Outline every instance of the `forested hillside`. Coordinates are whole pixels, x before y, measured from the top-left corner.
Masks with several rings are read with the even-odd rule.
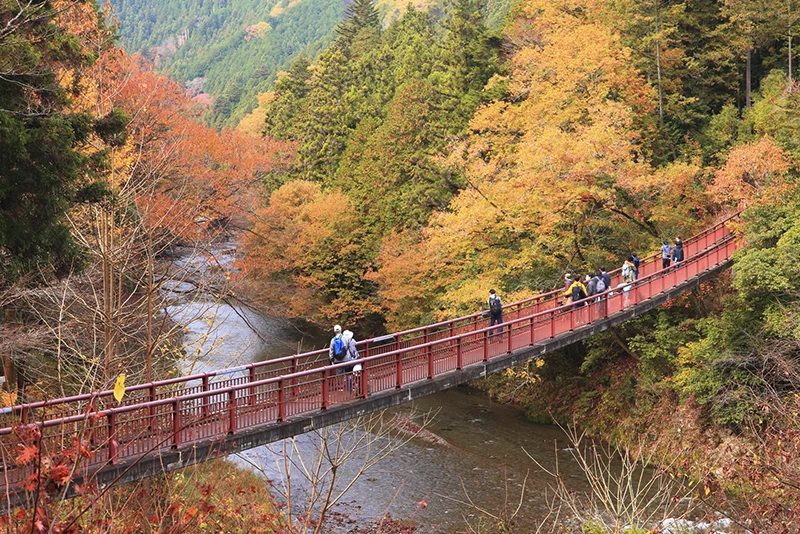
[[[300,143],[292,171],[269,185],[273,198],[258,220],[253,255],[258,271],[290,284],[285,299],[320,318],[382,316],[393,326],[409,326],[476,308],[486,287],[498,287],[513,298],[553,287],[565,272],[618,263],[630,250],[655,251],[663,238],[690,234],[727,209],[719,168],[731,157],[752,157],[754,142],[793,151],[792,136],[780,129],[791,123],[771,120],[782,108],[778,101],[793,98],[794,82],[782,84],[788,73],[769,69],[791,65],[782,3],[759,18],[760,35],[741,20],[748,14],[726,4],[689,0],[665,10],[656,5],[620,2],[570,12],[566,6],[529,1],[517,3],[503,32],[488,29],[478,0],[451,1],[441,18],[411,8],[384,29],[376,8],[366,0],[357,0],[348,9],[348,20],[337,27],[338,38],[312,63],[298,59],[245,123],[254,131],[261,120],[267,136]],[[333,236],[325,239],[314,226],[314,242],[303,242],[301,251],[287,248],[306,227],[306,217],[316,218]],[[308,297],[318,301],[314,312]]]
[[[335,38],[334,27],[343,20],[347,0],[244,0],[238,1],[112,0],[111,5],[118,20],[121,41],[128,52],[141,53],[156,61],[157,68],[189,87],[193,96],[208,94],[210,98],[199,97],[200,102],[214,102],[205,120],[216,126],[234,125],[257,105],[257,95],[270,88],[279,72],[286,69],[293,59],[300,56],[314,59]],[[405,6],[413,3],[406,0],[380,0],[377,7],[384,25],[401,16]],[[490,0],[487,9],[490,24],[498,26],[508,11],[510,0]],[[412,4],[440,16],[443,0],[422,0]]]
[[[796,258],[800,245],[800,87],[795,79],[792,35],[797,35],[800,18],[792,1],[518,0],[502,27],[489,26],[482,0],[450,0],[434,11],[403,5],[397,14],[368,0],[343,4],[301,1],[252,7],[252,18],[225,2],[192,5],[119,4],[122,20],[137,11],[155,23],[163,13],[174,12],[166,30],[143,28],[137,40],[176,41],[160,64],[186,80],[203,74],[219,91],[211,122],[235,121],[257,93],[260,104],[235,130],[208,128],[182,84],[150,71],[148,63],[117,49],[114,34],[94,0],[19,3],[0,0],[0,358],[5,377],[3,405],[110,388],[123,373],[134,383],[175,372],[174,360],[185,350],[161,289],[199,282],[171,278],[172,250],[179,244],[202,250],[227,227],[243,238],[241,269],[209,290],[226,297],[246,290],[251,300],[321,324],[346,324],[359,338],[481,310],[491,287],[508,302],[563,285],[565,272],[582,275],[619,264],[635,249],[642,257],[731,213],[743,212],[731,227],[742,240],[732,270],[665,307],[482,384],[495,396],[524,404],[533,418],[566,421],[644,455],[688,487],[690,496],[752,533],[795,533],[800,519],[800,287]],[[66,444],[62,455],[42,459],[34,426],[22,425],[19,443],[4,452],[16,465],[38,466],[25,482],[36,505],[1,520],[24,532],[115,525],[135,531],[209,527],[226,532],[251,507],[209,505],[207,487],[184,512],[160,482],[135,494],[152,499],[128,516],[134,492],[110,506],[103,489],[82,486],[81,509],[53,505],[81,459],[93,455],[89,441]],[[273,65],[286,71],[267,92],[271,71],[258,81],[245,71],[272,60],[246,47],[275,35],[293,12],[306,25],[305,43]],[[611,533],[599,515],[578,530]],[[325,32],[310,28],[315,15],[329,24]]]

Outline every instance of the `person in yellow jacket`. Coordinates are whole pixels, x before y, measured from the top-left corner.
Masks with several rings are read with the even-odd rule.
[[[588,293],[585,285],[581,282],[579,277],[576,278],[564,293],[563,296],[570,296],[574,304],[574,308],[576,309],[585,305],[585,302],[579,302],[586,298],[587,298]]]

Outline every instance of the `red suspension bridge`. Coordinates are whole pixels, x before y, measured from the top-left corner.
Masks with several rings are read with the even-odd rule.
[[[215,457],[261,445],[377,411],[493,373],[586,338],[654,308],[692,288],[730,265],[737,242],[725,220],[683,242],[687,260],[662,270],[660,254],[642,259],[639,279],[622,292],[620,272],[612,272],[612,290],[585,300],[585,306],[560,305],[560,290],[504,306],[503,332],[488,326],[488,318],[479,313],[358,343],[361,373],[351,373],[352,362],[329,366],[327,349],[284,357],[240,367],[128,387],[122,402],[117,403],[111,390],[15,406],[0,412],[0,450],[7,493],[16,494],[22,482],[35,473],[37,465],[18,466],[15,461],[20,431],[33,430],[39,450],[49,455],[80,446],[87,454],[76,462],[78,478],[91,478],[100,485],[134,480]]]

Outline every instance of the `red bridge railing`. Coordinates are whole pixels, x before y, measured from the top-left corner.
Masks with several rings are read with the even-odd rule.
[[[57,451],[79,443],[92,450],[92,465],[99,466],[131,460],[152,452],[220,438],[249,428],[279,423],[295,416],[315,412],[422,380],[427,380],[544,341],[600,320],[658,294],[730,259],[737,244],[727,226],[728,218],[685,242],[686,261],[663,270],[659,253],[641,261],[639,281],[622,286],[618,271],[613,272],[612,290],[580,302],[584,306],[558,305],[561,289],[504,307],[503,331],[488,326],[488,319],[480,313],[394,334],[390,343],[376,345],[376,339],[359,343],[361,372],[353,375],[351,362],[328,366],[327,349],[252,364],[242,367],[128,387],[122,403],[117,405],[110,390],[18,406],[4,411],[5,428],[0,428],[0,436],[7,483],[15,484],[27,477],[31,468],[13,468],[14,428],[20,425],[35,426],[40,432],[39,444],[44,450]]]

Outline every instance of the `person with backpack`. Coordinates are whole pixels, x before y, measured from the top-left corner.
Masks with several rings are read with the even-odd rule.
[[[638,257],[637,253],[635,251],[631,253],[632,262],[634,267],[634,280],[638,280],[639,276],[639,272],[640,260]]]
[[[591,297],[597,294],[597,284],[599,279],[596,275],[592,276],[591,274],[587,274],[585,278],[585,283],[587,296]]]
[[[593,276],[596,281],[595,286],[595,294],[599,295],[604,292],[607,288],[603,279],[601,271],[598,269]]]
[[[334,325],[334,332],[335,334],[331,341],[329,349],[329,359],[332,364],[355,360],[359,357],[355,341],[352,332],[348,330],[342,331],[341,325]]]
[[[575,281],[573,282],[568,291],[571,296],[573,304],[574,309],[577,309],[585,305],[586,303],[581,301],[587,297],[587,290],[585,285],[580,281],[580,277],[576,277]]]
[[[334,325],[334,332],[335,334],[331,341],[329,349],[329,359],[331,364],[337,364],[343,362],[356,360],[359,356],[355,340],[351,331],[345,330],[343,333],[340,325]],[[337,368],[337,375],[347,374],[347,382],[348,388],[352,389],[352,378],[351,374],[354,366],[347,366]]]
[[[490,327],[496,324],[502,324],[503,320],[502,315],[502,303],[501,298],[497,295],[495,290],[491,288],[488,300],[490,319]],[[502,325],[499,329],[499,333],[503,332]],[[489,335],[493,335],[493,330],[489,330]]]
[[[606,270],[604,266],[600,266],[598,274],[602,281],[602,284],[598,284],[598,293],[600,293],[611,289],[611,279],[610,275]]]
[[[670,263],[672,255],[672,248],[667,240],[664,240],[661,248],[662,260],[662,269],[665,269],[670,266]]]

